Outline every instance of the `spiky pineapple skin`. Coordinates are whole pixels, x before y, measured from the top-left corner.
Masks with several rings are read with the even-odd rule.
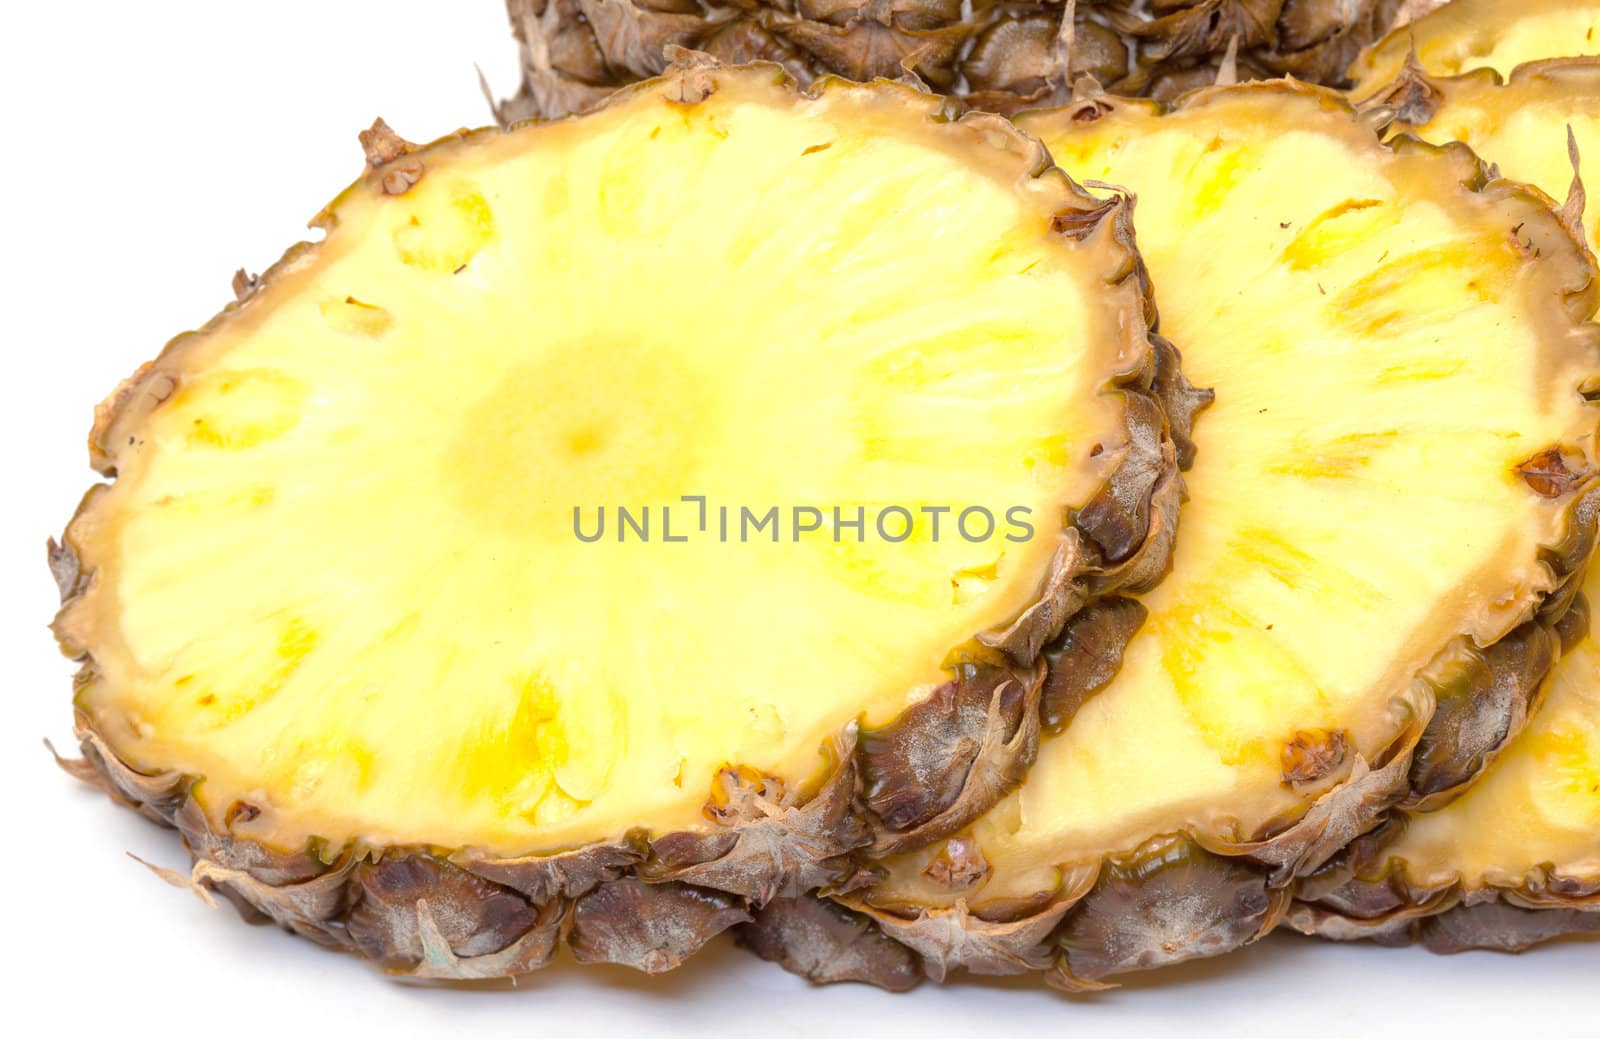
[[[867,847],[914,845],[954,831],[1019,782],[1038,745],[1043,647],[1084,607],[1152,584],[1169,565],[1192,417],[1210,398],[1183,380],[1174,348],[1149,331],[1155,317],[1148,280],[1134,245],[1128,200],[1097,200],[1072,184],[1070,203],[1056,218],[1055,232],[1080,239],[1107,228],[1119,258],[1117,279],[1104,288],[1127,307],[1125,350],[1101,388],[1121,403],[1127,438],[1108,477],[1068,531],[1032,606],[990,640],[1011,664],[978,666],[883,729],[862,734],[851,723],[832,741],[830,770],[809,789],[798,790],[724,769],[724,799],[706,829],[659,834],[637,829],[568,851],[506,858],[462,848],[311,843],[292,853],[238,836],[212,821],[194,794],[200,775],[141,772],[122,760],[82,710],[74,724],[82,758],[57,760],[68,773],[180,834],[194,864],[188,875],[166,877],[209,901],[220,894],[251,921],[270,921],[321,944],[356,953],[395,973],[424,978],[475,979],[513,976],[542,967],[564,942],[580,962],[620,963],[649,973],[670,970],[717,934],[749,919],[760,905],[853,876]],[[690,56],[656,78],[618,93],[615,104],[648,91],[689,107],[722,90],[778,83],[795,101],[822,96],[827,82],[802,92],[774,65],[727,68]],[[115,448],[161,400],[159,359],[141,367],[97,408],[89,445],[91,461],[104,476],[115,477]],[[983,114],[956,118],[942,103],[901,86],[881,86],[931,122],[1007,150],[1020,178],[1042,177],[1055,169],[1041,147],[1003,121]],[[864,773],[909,790],[914,784],[896,777],[926,765],[911,758],[952,743],[962,746],[946,791],[922,795],[890,825],[862,791]],[[362,138],[368,154],[367,190],[401,191],[424,170],[429,148],[410,146],[379,125]],[[88,591],[95,577],[69,532],[48,554],[65,609]],[[235,279],[237,298],[205,328],[228,321],[283,269],[319,247],[302,242],[259,278]],[[95,674],[92,652],[57,628],[64,653],[80,662],[79,683]]]
[[[1420,945],[1438,954],[1480,949],[1517,953],[1545,942],[1569,936],[1600,935],[1600,876],[1550,863],[1513,880],[1469,886],[1461,876],[1445,886],[1418,885],[1386,858],[1386,851],[1404,832],[1398,819],[1359,840],[1327,866],[1298,883],[1294,901],[1286,915],[1286,924],[1301,933],[1339,941],[1368,940],[1387,946]]]
[[[1074,993],[1111,988],[1117,974],[1229,952],[1288,922],[1308,931],[1311,910],[1294,902],[1297,882],[1375,842],[1396,810],[1445,803],[1475,780],[1522,728],[1584,609],[1579,588],[1600,535],[1600,473],[1580,473],[1564,495],[1564,537],[1546,550],[1555,584],[1529,599],[1530,619],[1485,648],[1462,636],[1440,653],[1394,705],[1411,718],[1365,774],[1321,797],[1301,819],[1277,831],[1250,835],[1220,832],[1170,834],[1064,874],[1053,897],[971,910],[963,899],[949,909],[876,906],[848,890],[832,895],[853,913],[848,926],[815,927],[816,910],[801,899],[776,899],[738,928],[748,949],[817,981],[850,980],[903,988],[906,953],[924,978],[941,982],[957,967],[976,974],[1043,973],[1047,984]],[[1428,924],[1401,909],[1365,935],[1395,942],[1426,940],[1438,947],[1516,947],[1557,934],[1597,930],[1600,888],[1554,875],[1536,879],[1506,898],[1460,906],[1459,913]],[[1491,167],[1474,157],[1462,190],[1520,201],[1540,217],[1541,249],[1566,258],[1552,288],[1575,335],[1595,339],[1594,316],[1600,297],[1593,259],[1537,189],[1491,177]],[[1295,83],[1255,83],[1197,91],[1173,104],[1112,97],[1095,90],[1054,114],[1076,122],[1094,122],[1130,105],[1165,113],[1201,105],[1226,90],[1308,93],[1324,105],[1360,116],[1348,100],[1331,90]],[[843,979],[806,968],[830,958],[822,946],[833,940],[841,962],[866,964]],[[1412,138],[1389,143],[1395,149],[1441,150]],[[1409,906],[1438,905],[1436,892],[1416,892]],[[1325,935],[1348,925],[1323,913]],[[1560,916],[1524,913],[1534,904],[1560,910]]]
[[[1090,76],[1118,94],[1168,98],[1214,82],[1232,49],[1232,67],[1243,79],[1290,75],[1306,81],[1341,85],[1347,67],[1366,44],[1443,0],[1358,0],[1337,5],[1318,0],[983,0],[966,7],[955,0],[507,0],[508,13],[521,48],[524,78],[521,90],[496,109],[502,122],[583,112],[618,86],[662,72],[669,46],[699,50],[725,61],[771,60],[780,63],[803,84],[830,73],[857,80],[913,76],[935,91],[964,97],[971,107],[1008,114],[1023,108],[1067,103],[1075,80]]]
[[[1406,831],[1406,818],[1398,815],[1356,841],[1320,869],[1296,882],[1294,901],[1286,915],[1286,924],[1301,933],[1336,940],[1369,940],[1387,946],[1421,945],[1438,954],[1480,949],[1519,952],[1555,938],[1600,934],[1600,875],[1591,863],[1546,862],[1521,875],[1466,876],[1459,873],[1447,884],[1417,882],[1410,875],[1405,861],[1390,854]],[[1589,635],[1591,617],[1589,605],[1581,594],[1556,626],[1563,652],[1570,652]]]

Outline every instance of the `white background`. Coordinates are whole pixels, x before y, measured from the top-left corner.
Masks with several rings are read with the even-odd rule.
[[[58,773],[39,741],[45,735],[70,748],[69,674],[45,627],[56,605],[43,551],[92,479],[83,445],[94,402],[174,333],[200,324],[227,301],[234,268],[263,269],[304,232],[305,221],[361,170],[355,133],[380,113],[403,135],[421,140],[490,120],[472,68],[477,62],[502,93],[515,86],[515,51],[497,0],[274,0],[256,3],[147,1],[13,3],[0,18],[0,330],[5,376],[0,504],[0,628],[5,662],[0,831],[1,1031],[20,1036],[48,1027],[112,1035],[347,1036],[370,1034],[741,1035],[905,1034],[922,1036],[1228,1034],[1236,1036],[1600,1036],[1600,944],[1566,944],[1519,957],[1480,953],[1451,957],[1276,937],[1233,957],[1168,971],[1091,1000],[1067,1000],[1026,981],[967,983],[897,997],[856,985],[815,989],[724,944],[667,978],[560,964],[520,983],[450,988],[396,982],[351,958],[236,919],[162,883],[122,853],[181,868],[187,862],[175,838]]]

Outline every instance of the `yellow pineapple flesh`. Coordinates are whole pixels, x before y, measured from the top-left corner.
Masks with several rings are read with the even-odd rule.
[[[663,828],[693,823],[717,767],[736,761],[775,775],[807,777],[821,766],[817,748],[850,717],[886,722],[917,688],[938,683],[948,650],[1018,611],[1032,594],[1053,544],[925,537],[898,546],[821,538],[807,544],[644,541],[619,527],[591,545],[574,537],[574,508],[592,526],[601,506],[668,505],[691,493],[718,503],[866,505],[870,524],[884,506],[1005,503],[1044,517],[1093,490],[1086,452],[1117,418],[1112,403],[1096,401],[1092,355],[1067,344],[1108,340],[1108,313],[1092,295],[1099,260],[1055,245],[1048,208],[981,167],[898,133],[893,105],[855,122],[795,117],[772,103],[714,100],[682,112],[648,94],[583,123],[444,145],[419,184],[398,198],[363,189],[337,203],[328,244],[281,271],[223,326],[177,343],[142,388],[151,409],[132,442],[111,444],[119,478],[76,521],[72,537],[97,570],[97,584],[60,621],[67,638],[92,646],[97,671],[78,703],[132,763],[202,774],[215,811],[263,787],[278,810],[274,836],[487,845],[503,851],[541,850],[601,837],[647,817]],[[824,210],[806,197],[819,182],[863,186]],[[963,593],[961,574],[993,571],[980,593]],[[699,534],[693,502],[672,518]]]
[[[1394,80],[1412,58],[1430,76],[1452,76],[1487,67],[1505,75],[1526,62],[1555,57],[1600,55],[1600,3],[1595,0],[1454,0],[1446,5],[1393,31],[1362,53],[1350,69],[1354,95],[1364,97]]]

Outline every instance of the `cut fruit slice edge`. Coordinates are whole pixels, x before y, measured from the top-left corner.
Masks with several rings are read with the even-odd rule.
[[[1149,336],[1147,288],[1124,201],[1092,199],[1052,166],[1040,145],[994,117],[953,118],[943,101],[897,85],[823,84],[802,95],[774,65],[729,69],[690,59],[584,118],[408,145],[380,123],[363,136],[369,171],[316,219],[326,239],[297,247],[202,330],[177,338],[101,406],[90,441],[94,465],[116,482],[92,488],[50,559],[65,601],[54,627],[66,653],[83,661],[75,703],[84,759],[71,769],[180,830],[195,860],[192,880],[306,935],[426,977],[492,977],[539,967],[565,933],[578,958],[662,971],[773,895],[828,883],[869,839],[914,845],[957,828],[1017,782],[1037,746],[1042,648],[1081,607],[1151,585],[1168,566],[1189,417],[1206,399],[1181,380],[1171,348]]]
[[[1387,943],[1417,941],[1442,953],[1469,948],[1519,949],[1570,933],[1600,933],[1600,630],[1587,612],[1574,608],[1561,625],[1570,650],[1557,666],[1528,726],[1463,796],[1436,812],[1400,813],[1301,883],[1287,922],[1302,931],[1334,938],[1370,938]],[[1505,82],[1491,70],[1436,80],[1413,68],[1374,99],[1403,115],[1396,129],[1433,141],[1463,140],[1507,173],[1568,198],[1564,216],[1595,241],[1596,205],[1583,212],[1584,195],[1567,145],[1584,155],[1600,156],[1600,58],[1548,60],[1517,68]],[[1592,566],[1583,593],[1592,602],[1600,598],[1600,574]]]
[[[1408,133],[1434,143],[1463,142],[1495,165],[1503,175],[1539,187],[1556,199],[1563,199],[1562,216],[1583,228],[1585,242],[1593,251],[1600,228],[1600,205],[1585,207],[1584,188],[1577,169],[1581,155],[1600,162],[1600,57],[1563,57],[1523,64],[1504,77],[1489,67],[1451,78],[1434,77],[1415,64],[1408,65],[1393,83],[1377,91],[1363,103],[1377,115],[1393,113],[1392,133]]]
[[[1359,55],[1349,70],[1355,96],[1363,98],[1393,82],[1411,61],[1432,76],[1451,77],[1485,67],[1506,76],[1520,65],[1552,57],[1600,55],[1600,0],[1454,0],[1442,7],[1392,31]]]
[[[1300,932],[1344,940],[1368,938],[1385,944],[1421,943],[1439,953],[1481,948],[1516,951],[1562,936],[1600,933],[1600,632],[1586,608],[1570,610],[1561,628],[1574,647],[1558,664],[1529,726],[1502,752],[1479,781],[1447,807],[1428,813],[1399,813],[1301,883],[1286,921]],[[1585,580],[1586,597],[1600,595],[1599,573]]]
[[[1555,626],[1567,610],[1596,535],[1595,408],[1583,396],[1600,375],[1600,329],[1589,321],[1599,293],[1592,261],[1538,190],[1494,179],[1465,146],[1435,148],[1405,137],[1387,145],[1338,93],[1278,81],[1197,91],[1174,108],[1101,96],[1019,119],[1073,176],[1136,191],[1141,248],[1157,287],[1165,332],[1184,347],[1186,367],[1217,394],[1196,435],[1197,455],[1171,575],[1133,605],[1148,617],[1120,653],[1101,653],[1075,633],[1105,619],[1104,609],[1084,613],[1045,654],[1071,665],[1048,676],[1042,705],[1061,733],[1043,742],[1028,781],[961,833],[916,852],[882,858],[875,872],[832,894],[874,935],[898,940],[927,975],[1044,971],[1067,989],[1102,988],[1113,975],[1238,948],[1276,925],[1288,907],[1291,885],[1400,806],[1432,806],[1457,794],[1516,730],[1560,648]],[[851,932],[800,899],[771,903],[745,932],[747,945],[800,969],[823,958],[818,946]],[[863,979],[903,980],[904,969],[883,952]]]

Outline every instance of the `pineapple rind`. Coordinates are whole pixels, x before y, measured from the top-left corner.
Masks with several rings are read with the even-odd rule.
[[[1600,57],[1573,56],[1546,59],[1522,64],[1505,75],[1487,67],[1456,76],[1436,77],[1415,65],[1405,67],[1394,81],[1373,92],[1362,104],[1377,111],[1387,108],[1395,115],[1390,133],[1409,133],[1431,142],[1461,141],[1496,162],[1503,175],[1538,186],[1559,201],[1570,198],[1573,187],[1580,186],[1569,149],[1568,131],[1581,156],[1592,156],[1600,147]],[[1600,204],[1572,216],[1581,219],[1587,245],[1594,251],[1600,231]]]
[[[884,934],[866,918],[834,902],[820,898],[803,896],[794,898],[781,897],[768,904],[772,912],[756,911],[751,920],[734,931],[737,943],[763,959],[779,963],[785,969],[818,984],[840,981],[864,981],[889,991],[907,991],[920,983],[924,972],[914,951]]]
[[[1424,72],[1436,76],[1454,76],[1487,67],[1508,76],[1517,66],[1547,58],[1600,55],[1600,3],[1595,0],[1455,0],[1447,5],[1393,30],[1363,51],[1349,69],[1355,96],[1363,98],[1395,81],[1410,62],[1415,62]]]
[[[1596,676],[1600,628],[1581,599],[1559,625],[1569,652],[1555,668],[1531,724],[1503,749],[1486,773],[1460,798],[1435,812],[1400,812],[1298,883],[1285,921],[1299,932],[1338,940],[1370,939],[1388,945],[1419,943],[1439,953],[1479,948],[1516,951],[1566,935],[1600,933],[1600,694]],[[1600,572],[1584,580],[1587,595],[1600,594]]]
[[[1554,502],[1555,515],[1536,509],[1514,551],[1523,563],[1496,563],[1484,576],[1480,602],[1503,620],[1466,610],[1459,627],[1421,671],[1394,674],[1385,735],[1345,780],[1259,831],[1245,832],[1219,812],[1130,849],[1059,864],[1046,860],[1030,873],[1017,864],[1002,896],[958,888],[933,898],[930,885],[913,880],[934,847],[886,863],[899,885],[836,893],[861,928],[870,923],[914,952],[926,976],[940,980],[955,966],[976,974],[1046,971],[1049,983],[1071,990],[1102,989],[1115,974],[1227,951],[1252,941],[1281,922],[1289,911],[1296,878],[1309,874],[1398,808],[1436,804],[1456,795],[1492,762],[1525,721],[1560,647],[1560,630],[1595,542],[1600,491],[1587,456]],[[1534,370],[1570,389],[1573,404],[1592,383],[1599,337],[1591,319],[1600,296],[1593,262],[1542,193],[1520,184],[1488,178],[1487,168],[1463,147],[1437,148],[1402,137],[1387,146],[1406,162],[1432,163],[1429,184],[1453,184],[1535,239],[1518,262],[1537,272],[1528,297],[1554,300],[1549,321],[1536,323],[1543,351]],[[1022,124],[1050,142],[1052,127],[1091,123],[1128,109],[1146,118],[1172,109],[1151,103],[1095,96]],[[1355,120],[1357,112],[1333,92],[1291,84],[1253,84],[1199,92],[1178,103],[1178,111],[1220,103],[1246,92],[1304,97]],[[797,910],[788,901],[769,904],[747,928],[763,935],[757,951],[783,962],[817,961],[816,948],[785,956],[778,939],[797,928],[777,918]],[[1585,456],[1595,448],[1592,421],[1576,414],[1565,434]],[[1513,571],[1531,564],[1548,568],[1547,580],[1526,582]],[[995,833],[1029,825],[1021,813],[994,822]],[[832,932],[811,928],[796,938],[813,944]],[[1014,794],[984,818],[1016,811]],[[1047,780],[1037,766],[1022,794]],[[1364,148],[1378,149],[1369,120]]]
[[[585,111],[617,86],[662,72],[672,46],[700,50],[722,61],[772,60],[781,64],[802,84],[828,73],[859,80],[916,76],[937,92],[965,97],[970,107],[1003,113],[1068,102],[1074,81],[1088,75],[1119,94],[1170,97],[1212,82],[1232,45],[1240,78],[1287,76],[1336,85],[1361,48],[1394,26],[1437,5],[1442,0],[1362,0],[1333,7],[1322,0],[1202,0],[1154,5],[1142,0],[979,0],[967,6],[953,0],[895,0],[887,5],[793,0],[654,2],[650,0],[506,0],[522,55],[524,76],[520,91],[497,107],[502,122]],[[1075,11],[1069,48],[1061,30],[1069,10]]]
[[[635,827],[606,839],[512,856],[471,847],[312,838],[301,843],[274,841],[271,805],[209,803],[201,776],[133,768],[81,708],[75,721],[83,759],[63,762],[68,771],[181,832],[195,862],[187,883],[204,897],[221,893],[249,916],[264,916],[322,943],[355,951],[396,972],[443,979],[510,976],[542,966],[564,938],[581,960],[624,963],[646,971],[666,970],[769,899],[839,880],[852,869],[848,856],[875,837],[896,836],[854,797],[859,768],[892,774],[894,750],[857,754],[856,725],[847,723],[827,747],[820,776],[765,777],[725,767],[707,824],[659,834]],[[1008,627],[989,634],[989,646],[953,685],[958,698],[975,688],[993,696],[989,710],[956,736],[981,748],[949,795],[923,805],[904,821],[930,839],[970,818],[1016,783],[1036,747],[1042,667],[1031,657],[1084,605],[1153,583],[1167,567],[1181,486],[1176,467],[1191,416],[1207,399],[1181,380],[1171,348],[1149,334],[1148,284],[1133,244],[1127,201],[1093,199],[1054,169],[1038,144],[992,116],[955,119],[941,101],[895,85],[864,87],[827,80],[800,95],[775,65],[730,70],[694,58],[618,95],[612,106],[647,96],[688,108],[718,93],[789,105],[840,93],[896,107],[962,155],[981,156],[1027,190],[1048,193],[1058,233],[1098,252],[1107,282],[1096,290],[1117,315],[1118,341],[1105,343],[1103,392],[1114,405],[1123,437],[1107,437],[1095,469],[1101,482],[1041,576],[1039,598]],[[78,534],[106,487],[90,491],[50,560],[64,599],[56,630],[65,652],[83,662],[80,689],[95,681],[95,633],[72,619],[72,606],[93,593],[96,559]],[[115,476],[118,453],[175,388],[158,361],[141,368],[97,410],[90,452],[97,469]],[[406,191],[432,153],[382,138],[374,129],[369,174],[319,216],[318,225],[332,227],[346,198]],[[302,244],[260,279],[236,283],[242,297],[205,327],[210,331],[249,311],[259,292],[314,259],[318,246]],[[350,314],[358,335],[372,320]],[[473,248],[469,237],[449,247]]]
[[[1596,621],[1580,601],[1561,621],[1565,653],[1539,698],[1527,729],[1496,750],[1488,769],[1463,796],[1444,805],[1417,803],[1298,883],[1287,923],[1304,933],[1340,940],[1368,939],[1391,945],[1416,942],[1441,953],[1480,948],[1514,951],[1567,935],[1600,933],[1600,699],[1596,699]],[[1570,175],[1564,129],[1572,128],[1582,153],[1591,155],[1600,144],[1600,58],[1565,58],[1529,62],[1504,77],[1491,68],[1439,79],[1412,65],[1372,96],[1372,104],[1391,106],[1398,116],[1394,130],[1438,141],[1460,139],[1558,198]],[[1597,207],[1566,217],[1582,224],[1590,246],[1595,242]],[[1592,602],[1600,592],[1600,571],[1591,570],[1583,591]],[[1508,136],[1506,120],[1529,120],[1521,136]],[[1529,130],[1541,126],[1547,140],[1532,143]]]

